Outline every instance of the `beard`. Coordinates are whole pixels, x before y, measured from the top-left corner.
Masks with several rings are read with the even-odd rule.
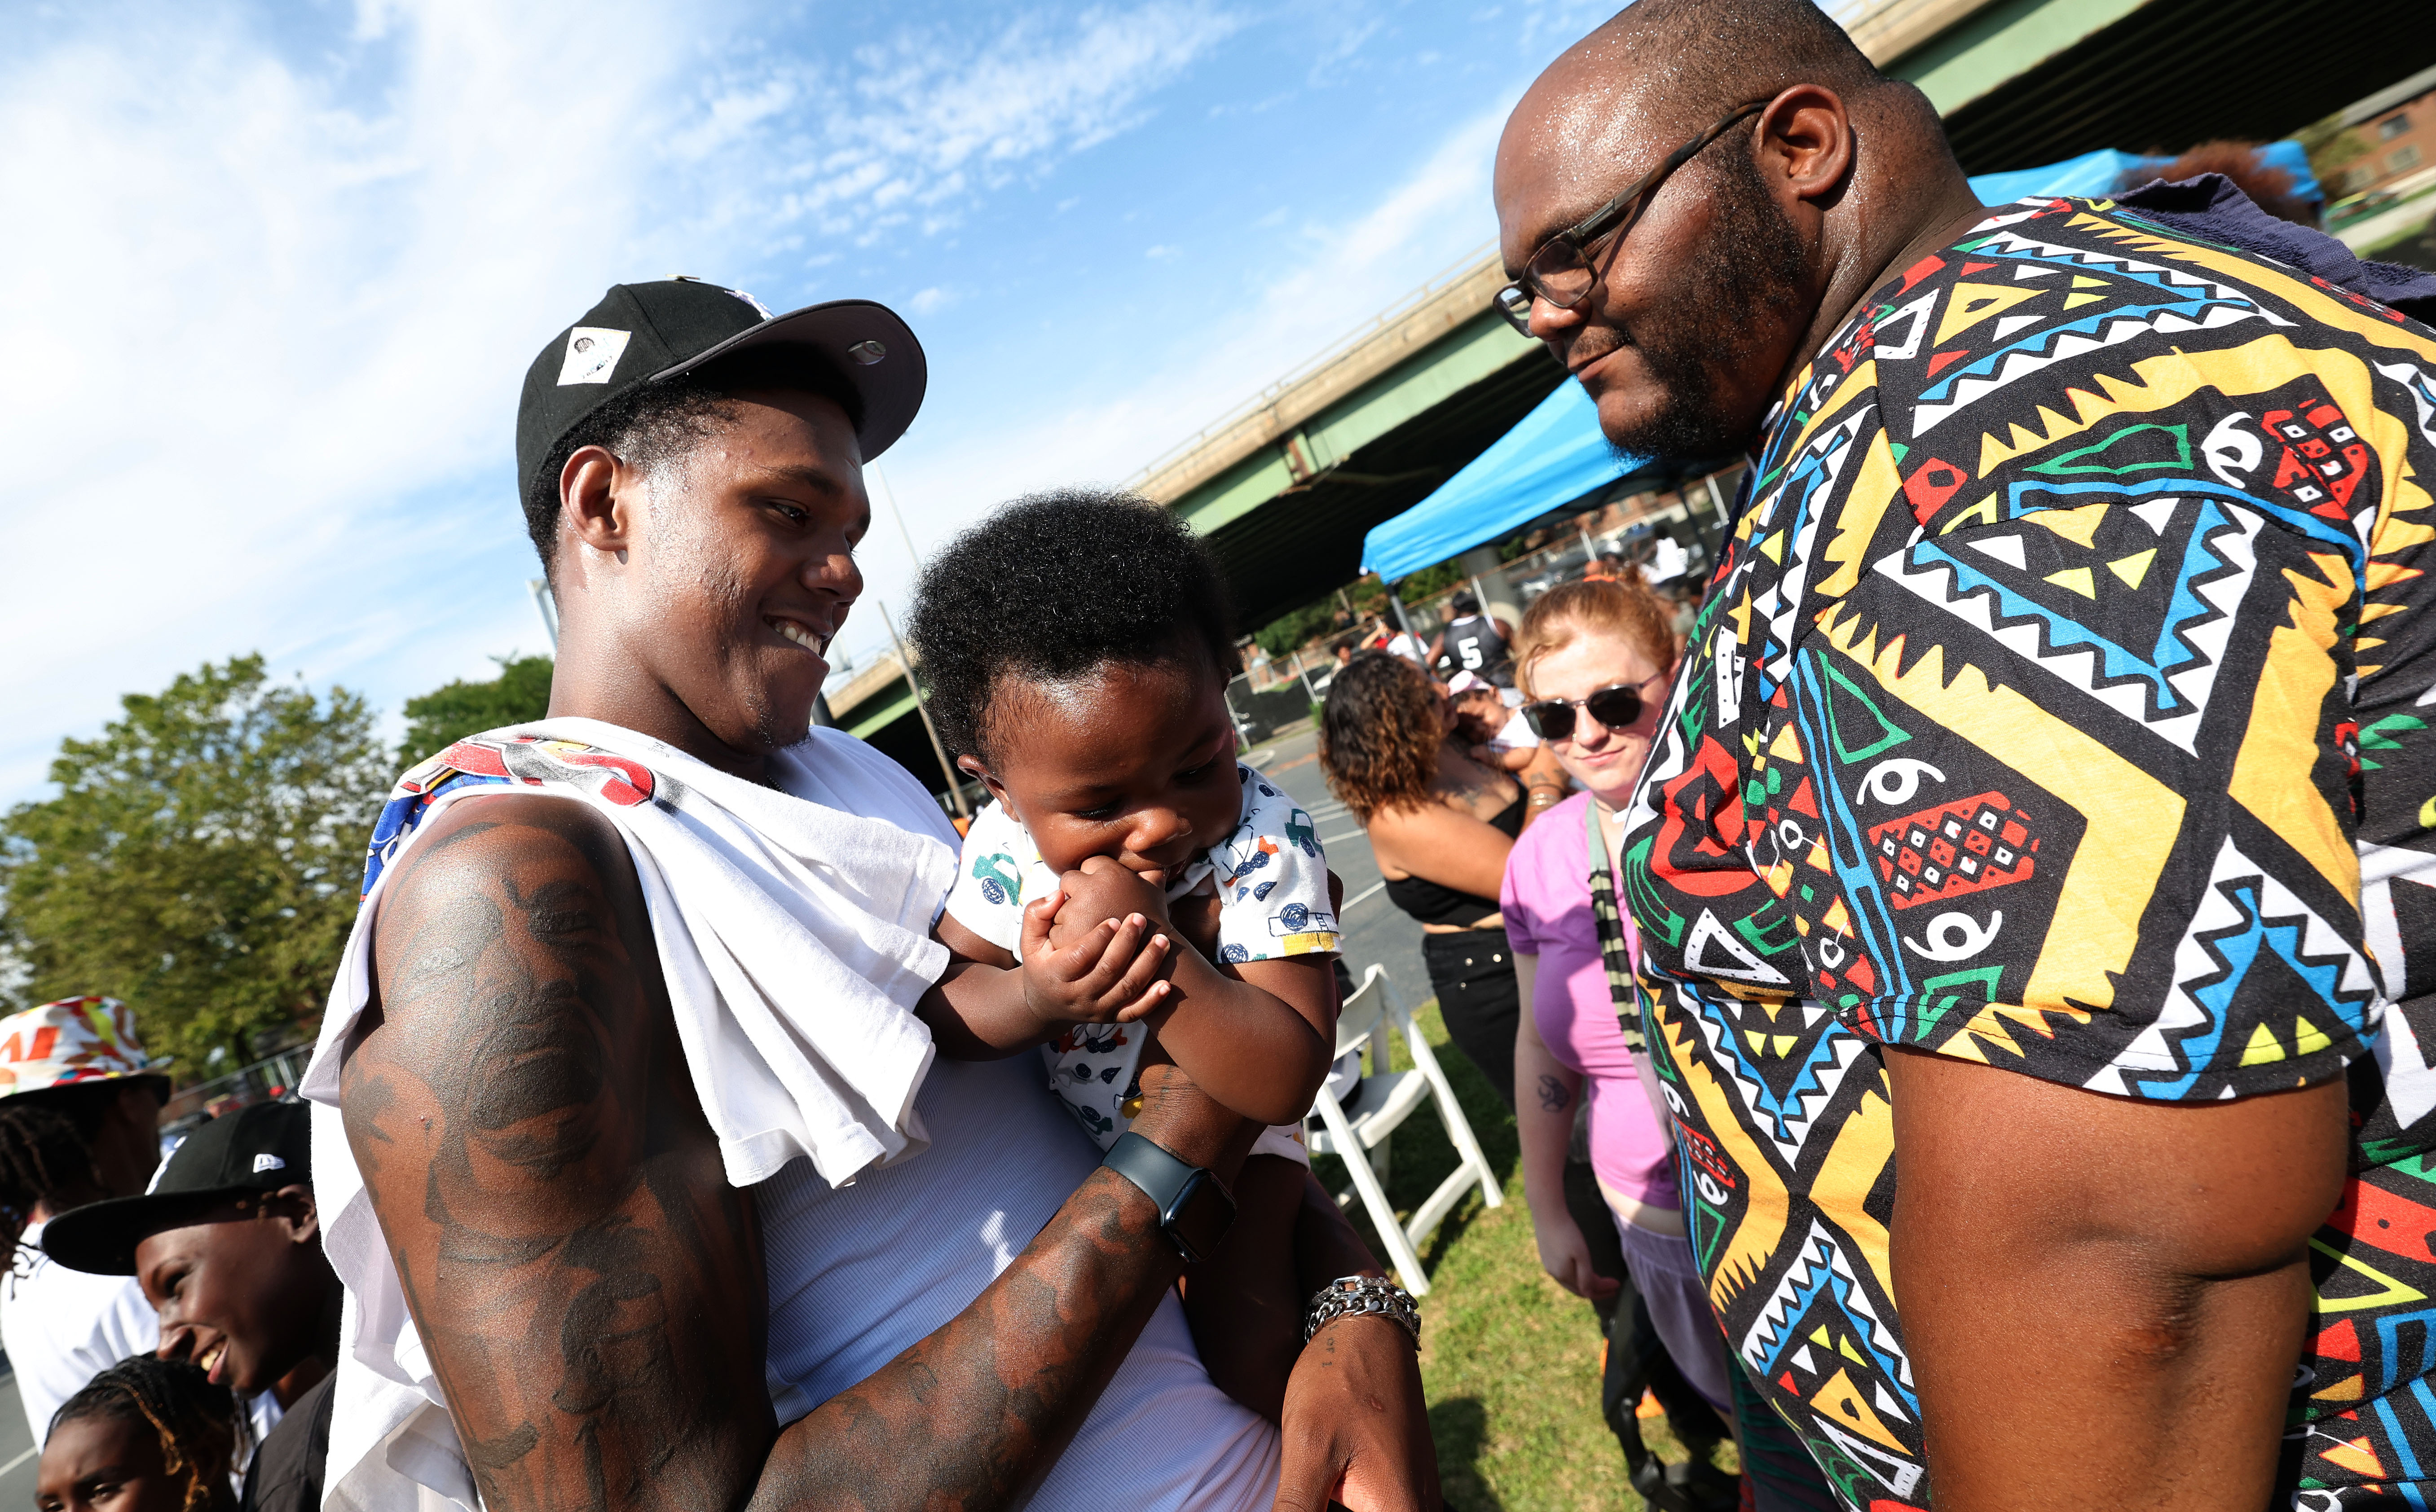
[[[1713,226],[1707,246],[1692,262],[1679,294],[1632,327],[1631,336],[1659,396],[1647,418],[1611,442],[1619,450],[1670,461],[1701,461],[1725,458],[1749,449],[1762,416],[1732,411],[1721,394],[1721,379],[1758,357],[1784,319],[1799,310],[1807,252],[1791,220],[1773,200],[1746,152],[1727,149],[1710,177]]]

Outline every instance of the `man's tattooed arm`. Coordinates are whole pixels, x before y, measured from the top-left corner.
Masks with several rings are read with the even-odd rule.
[[[374,938],[374,1002],[351,1045],[341,1082],[347,1134],[486,1504],[496,1512],[560,1509],[1001,1506],[1044,1469],[1087,1412],[1180,1266],[1157,1231],[1152,1204],[1121,1176],[1096,1172],[1012,1267],[959,1317],[863,1382],[778,1434],[765,1389],[766,1286],[751,1202],[727,1184],[679,1047],[638,883],[619,835],[604,818],[568,800],[512,794],[452,806],[434,818],[385,893]],[[1147,1077],[1141,1130],[1188,1159],[1230,1173],[1250,1131],[1172,1075]]]

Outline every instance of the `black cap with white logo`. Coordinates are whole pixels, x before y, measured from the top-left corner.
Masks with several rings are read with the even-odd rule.
[[[102,1201],[73,1209],[48,1222],[42,1235],[43,1248],[53,1260],[69,1268],[101,1275],[134,1275],[136,1244],[150,1235],[192,1224],[219,1206],[295,1185],[311,1186],[309,1107],[302,1103],[274,1102],[247,1106],[199,1126],[170,1156],[150,1192],[140,1196]]]
[[[593,409],[640,384],[668,379],[748,348],[794,346],[805,350],[808,362],[825,365],[857,391],[863,410],[857,434],[864,462],[874,460],[905,432],[919,408],[928,383],[925,355],[910,328],[888,307],[866,300],[833,301],[774,316],[750,295],[685,276],[664,281],[613,286],[595,306],[542,351],[527,373],[517,423],[518,485],[525,492],[566,433]]]

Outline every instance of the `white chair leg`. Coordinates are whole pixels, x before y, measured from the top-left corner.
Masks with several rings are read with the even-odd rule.
[[[1475,1173],[1486,1207],[1495,1208],[1503,1205],[1502,1192],[1437,1059],[1414,1020],[1404,1017],[1402,1023],[1416,1065],[1432,1086],[1447,1134],[1457,1149],[1466,1168]]]
[[[1417,1297],[1427,1295],[1429,1288],[1418,1256],[1409,1241],[1366,1157],[1347,1155],[1344,1161],[1382,1242],[1387,1248],[1407,1291]],[[1316,1108],[1339,1153],[1363,1151],[1337,1099],[1323,1086],[1316,1099]]]

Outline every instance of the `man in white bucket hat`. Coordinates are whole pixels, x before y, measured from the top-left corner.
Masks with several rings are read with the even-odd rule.
[[[15,1190],[4,1218],[18,1248],[10,1274],[0,1280],[0,1333],[38,1446],[56,1409],[98,1372],[130,1354],[153,1351],[158,1342],[158,1318],[132,1277],[95,1276],[56,1265],[41,1250],[42,1230],[58,1214],[91,1202],[142,1194],[159,1164],[158,1120],[170,1090],[166,1058],[149,1056],[135,1036],[131,1010],[114,999],[91,996],[52,1001],[0,1020],[0,1168]]]

